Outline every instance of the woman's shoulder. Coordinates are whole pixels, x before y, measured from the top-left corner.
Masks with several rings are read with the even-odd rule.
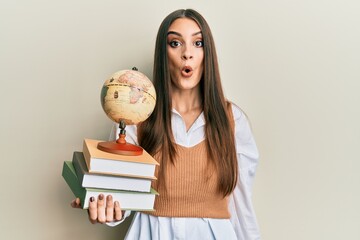
[[[247,118],[245,112],[236,104],[235,103],[228,100],[228,104],[232,105],[231,106],[232,112],[233,117],[235,121],[242,119],[246,119]]]

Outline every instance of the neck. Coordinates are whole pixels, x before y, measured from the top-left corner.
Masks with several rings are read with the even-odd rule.
[[[184,91],[173,92],[172,97],[172,107],[176,109],[176,110],[182,117],[186,127],[186,131],[188,131],[192,125],[201,113],[203,108],[201,95],[198,88],[198,90],[194,90]]]
[[[180,113],[185,113],[189,112],[202,110],[202,99],[201,95],[198,90],[194,91],[189,91],[173,92],[172,95],[172,107],[178,111]]]

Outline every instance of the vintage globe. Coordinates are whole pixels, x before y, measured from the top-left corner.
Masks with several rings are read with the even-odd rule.
[[[153,111],[156,103],[156,94],[155,89],[152,83],[145,75],[134,68],[133,70],[122,70],[115,73],[108,79],[104,83],[101,92],[101,104],[103,109],[109,118],[115,122],[119,123],[122,119],[126,125],[130,125],[139,123],[147,119]]]

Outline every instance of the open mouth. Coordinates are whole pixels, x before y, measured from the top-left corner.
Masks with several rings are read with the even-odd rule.
[[[181,72],[184,77],[190,77],[192,76],[193,70],[190,66],[187,66],[183,67],[183,68]]]

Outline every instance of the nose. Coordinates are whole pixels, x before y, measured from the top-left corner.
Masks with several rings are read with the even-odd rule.
[[[188,46],[184,46],[184,48],[182,54],[182,59],[184,60],[188,60],[193,58],[193,55],[190,47]]]

